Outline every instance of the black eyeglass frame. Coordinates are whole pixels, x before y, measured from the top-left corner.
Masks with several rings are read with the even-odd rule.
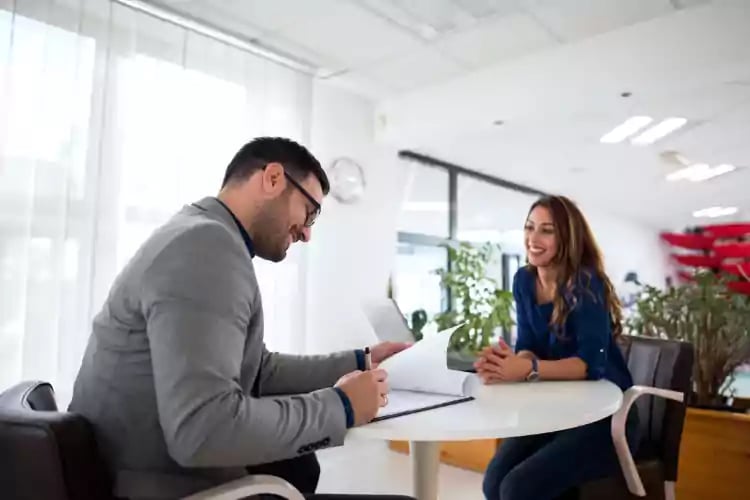
[[[311,227],[315,223],[321,212],[321,204],[297,181],[285,170],[284,172],[285,178],[307,198],[314,207],[313,211],[307,213],[305,223],[305,227]]]

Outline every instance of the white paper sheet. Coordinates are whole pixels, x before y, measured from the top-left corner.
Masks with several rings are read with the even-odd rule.
[[[388,372],[388,381],[392,391],[402,390],[453,396],[470,396],[476,384],[476,377],[469,373],[451,370],[447,369],[447,349],[451,336],[460,325],[428,336],[409,348],[393,356],[379,365]]]

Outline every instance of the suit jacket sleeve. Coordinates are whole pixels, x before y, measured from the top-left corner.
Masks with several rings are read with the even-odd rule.
[[[208,222],[189,229],[164,247],[144,274],[141,305],[147,325],[159,419],[170,455],[183,467],[221,467],[250,465],[290,458],[325,446],[342,444],[346,430],[345,410],[341,399],[334,389],[329,388],[302,395],[258,399],[243,393],[239,380],[248,325],[260,299],[255,278],[245,250],[225,227],[218,223]]]
[[[264,349],[260,374],[260,395],[289,394],[304,393],[328,387],[332,387],[339,378],[345,374],[358,369],[355,351],[349,351],[328,355],[300,356],[270,352]]]

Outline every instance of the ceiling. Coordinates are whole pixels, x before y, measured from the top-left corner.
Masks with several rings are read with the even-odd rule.
[[[736,0],[161,0],[162,4],[320,67],[318,77],[366,94],[378,102],[378,140],[417,151],[542,190],[567,194],[588,206],[602,207],[660,228],[676,228],[703,222],[692,218],[693,211],[715,205],[737,205],[741,212],[721,220],[750,219],[750,75],[750,1]],[[673,116],[688,118],[687,126],[650,146],[634,147],[628,143],[609,145],[599,143],[601,136],[632,115],[648,115],[657,120]],[[729,163],[742,167],[732,174],[701,183],[668,183],[663,177],[676,167],[664,160],[664,151],[676,151],[693,162]]]
[[[702,223],[750,219],[750,32],[750,1],[721,1],[700,5],[606,33],[500,63],[448,81],[387,99],[379,108],[382,140],[546,191],[566,194],[588,206],[602,207],[661,228],[673,229]],[[599,143],[600,137],[632,115],[649,115],[657,121],[669,117],[687,117],[688,125],[650,146]],[[678,168],[662,154],[674,150],[690,161],[714,164],[730,163],[738,167],[738,171],[700,183],[667,181],[664,176]],[[721,219],[705,220],[692,218],[693,211],[718,205],[739,207],[739,213]]]
[[[319,69],[320,76],[375,98],[379,98],[451,78],[501,61],[597,35],[697,4],[703,0],[155,0],[150,3],[160,4],[307,62]]]

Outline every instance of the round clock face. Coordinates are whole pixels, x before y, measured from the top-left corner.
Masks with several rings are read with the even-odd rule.
[[[366,184],[362,167],[351,158],[342,157],[333,161],[329,170],[329,174],[331,185],[331,194],[339,201],[345,203],[353,203],[359,200],[363,196]]]

